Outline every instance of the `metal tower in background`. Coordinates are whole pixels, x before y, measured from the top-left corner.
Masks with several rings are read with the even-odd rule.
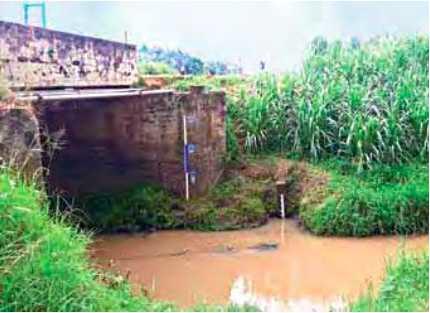
[[[42,27],[45,28],[46,28],[46,6],[45,1],[33,2],[24,1],[23,5],[24,13],[24,21],[25,25],[29,25],[29,10],[32,8],[40,8],[41,14]]]

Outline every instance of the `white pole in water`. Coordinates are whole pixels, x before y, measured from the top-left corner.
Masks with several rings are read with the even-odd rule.
[[[281,211],[281,215],[282,219],[285,219],[285,202],[284,195],[285,194],[281,193],[280,198]]]
[[[188,154],[185,149],[187,149],[187,140],[188,142],[187,135],[187,125],[186,116],[184,113],[183,118],[183,127],[184,147],[184,163],[187,165],[184,167],[185,177],[185,195],[187,202],[189,199],[189,176],[187,166],[188,168],[188,162],[187,158]]]

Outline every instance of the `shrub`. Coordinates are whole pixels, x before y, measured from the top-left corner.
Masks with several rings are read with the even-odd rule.
[[[84,225],[101,231],[113,232],[118,231],[138,231],[152,229],[157,229],[174,228],[182,224],[174,215],[173,210],[175,203],[174,197],[160,187],[151,185],[140,185],[124,192],[105,194],[101,193],[84,196],[78,200],[77,206],[83,214],[82,219]]]
[[[138,71],[140,75],[164,75],[168,74],[171,75],[179,73],[175,70],[175,69],[168,65],[169,64],[158,62],[144,61],[140,63],[138,67]]]
[[[397,262],[390,262],[387,267],[384,279],[378,293],[374,296],[372,288],[369,288],[368,294],[362,296],[351,305],[351,311],[366,312],[372,311],[377,312],[406,312],[423,311],[428,312],[429,308],[429,257],[428,252],[418,255],[409,255],[402,252],[399,257]]]

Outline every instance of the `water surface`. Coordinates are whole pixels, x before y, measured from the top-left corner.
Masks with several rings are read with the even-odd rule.
[[[151,296],[157,299],[174,302],[181,306],[186,307],[205,301],[209,303],[225,304],[234,297],[232,287],[242,289],[241,284],[246,280],[248,291],[260,298],[269,297],[288,302],[306,301],[320,304],[333,302],[337,298],[352,299],[365,290],[367,285],[371,282],[376,285],[380,282],[387,258],[395,256],[400,246],[416,251],[428,249],[428,235],[405,237],[394,236],[378,236],[367,238],[344,238],[315,236],[305,231],[293,220],[272,220],[266,225],[257,229],[223,232],[197,232],[184,230],[162,231],[147,235],[141,234],[125,235],[106,235],[97,237],[92,249],[93,256],[102,267],[111,267],[126,275],[136,288],[143,284]]]

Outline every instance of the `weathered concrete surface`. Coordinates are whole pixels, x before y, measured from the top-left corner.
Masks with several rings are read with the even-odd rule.
[[[137,80],[137,70],[136,65],[137,55],[136,46],[122,43],[35,27],[30,27],[14,23],[0,21],[0,70],[13,87],[42,87],[65,86],[85,86],[130,85]]]
[[[0,164],[7,166],[12,167],[27,178],[41,178],[42,174],[41,153],[41,148],[39,136],[39,129],[38,122],[32,111],[27,108],[2,108],[0,103]]]
[[[201,93],[197,90],[191,93],[182,93],[164,92],[119,98],[57,101],[37,104],[41,124],[48,134],[65,133],[61,140],[61,149],[55,153],[50,163],[45,156],[45,164],[49,169],[48,182],[51,187],[68,195],[77,196],[89,193],[122,191],[145,182],[157,183],[180,195],[184,195],[183,136],[183,115],[185,111],[189,121],[187,129],[189,142],[196,144],[197,150],[190,158],[191,166],[197,173],[196,183],[190,186],[191,196],[203,193],[216,182],[223,169],[222,160],[225,150],[224,97],[223,93]]]

